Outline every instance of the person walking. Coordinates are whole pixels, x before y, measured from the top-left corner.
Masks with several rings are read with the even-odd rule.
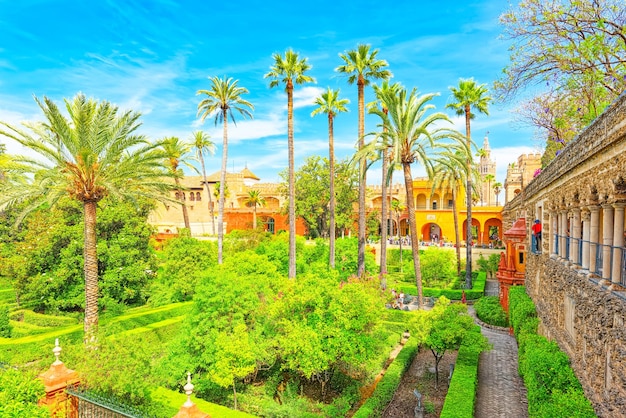
[[[533,242],[533,252],[537,253],[541,253],[541,245],[542,227],[541,223],[539,219],[536,219],[533,224],[531,230],[532,228]]]

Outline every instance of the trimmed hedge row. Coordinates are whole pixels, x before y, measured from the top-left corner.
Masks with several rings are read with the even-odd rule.
[[[574,410],[579,418],[596,417],[592,405],[585,396],[581,386],[572,369],[566,354],[561,351],[556,343],[545,338],[537,333],[538,320],[534,304],[530,298],[525,292],[525,286],[509,288],[510,317],[519,346],[519,372],[523,379],[528,393],[529,417],[564,418],[572,416]]]
[[[459,349],[452,378],[440,417],[441,418],[473,418],[478,376],[478,369],[479,357],[482,349],[473,342],[478,338],[465,338]],[[481,334],[481,331],[479,326],[475,326],[471,333]]]
[[[352,418],[373,418],[382,416],[383,411],[391,401],[403,375],[410,366],[414,358],[418,351],[417,338],[409,338],[401,351],[393,362],[389,366],[385,374],[378,383],[373,393],[357,411]]]
[[[451,300],[462,300],[463,289],[452,289],[430,288],[425,287],[423,290],[424,297],[433,297],[437,298],[443,296]],[[486,272],[478,272],[476,277],[473,281],[473,289],[465,290],[466,300],[475,300],[480,298],[484,295],[484,291],[486,282]],[[411,295],[417,295],[417,289],[415,285],[404,285],[399,287],[399,289],[406,294]]]
[[[508,327],[508,322],[507,315],[501,304],[498,296],[486,296],[479,299],[474,305],[477,317],[482,321],[487,324],[503,327]]]

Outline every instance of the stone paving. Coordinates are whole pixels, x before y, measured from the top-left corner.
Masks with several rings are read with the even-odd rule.
[[[493,346],[492,350],[481,353],[479,361],[477,398],[475,408],[475,418],[495,418],[499,417],[516,418],[528,418],[526,389],[521,378],[518,373],[517,341],[506,331],[482,327],[482,332]],[[486,294],[498,295],[497,282],[489,280],[485,290]]]

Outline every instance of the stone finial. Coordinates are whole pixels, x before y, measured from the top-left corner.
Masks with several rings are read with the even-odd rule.
[[[191,382],[191,374],[189,371],[187,374],[187,384],[183,387],[187,396],[187,400],[184,405],[189,406],[193,405],[193,403],[191,400],[191,395],[193,392],[194,386]]]
[[[193,392],[194,386],[191,382],[191,373],[187,371],[187,382],[183,388],[187,396],[187,400],[182,406],[179,411],[173,418],[209,418],[211,416],[199,410],[197,406],[191,400],[191,396]]]
[[[57,365],[58,365],[62,363],[59,358],[62,350],[59,344],[59,340],[57,337],[55,340],[55,346],[52,351],[55,356],[56,359],[54,363],[52,364]]]

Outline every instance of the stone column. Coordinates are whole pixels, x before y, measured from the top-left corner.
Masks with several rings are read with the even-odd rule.
[[[620,284],[621,278],[622,262],[621,264],[624,248],[624,208],[626,203],[621,202],[613,204],[614,212],[613,235],[613,254],[612,273],[611,275],[613,284]]]
[[[547,239],[549,244],[549,255],[558,255],[556,251],[556,235],[558,232],[558,213],[551,210],[549,214],[550,218],[550,223],[551,227],[548,235],[544,235],[544,239]]]
[[[586,208],[582,213],[581,217],[582,221],[582,255],[581,266],[584,271],[589,271],[590,261],[590,247],[589,243],[590,237],[590,211]]]
[[[613,243],[614,210],[612,204],[602,204],[603,214],[603,245],[602,252],[603,256],[602,273],[602,279],[610,280],[612,271],[611,270],[611,256],[612,254],[611,247]]]
[[[591,273],[595,273],[597,269],[596,260],[596,252],[598,251],[599,237],[599,214],[600,208],[594,205],[589,207],[590,213],[590,231],[589,242],[590,240],[589,253],[590,261],[589,265],[589,269]]]
[[[568,219],[566,210],[560,212],[560,216],[559,218],[560,222],[559,233],[559,257],[565,259],[570,255],[566,253],[566,237],[568,228],[567,227],[567,223]]]
[[[575,265],[580,266],[581,262],[579,258],[579,250],[581,243],[581,212],[580,208],[575,208],[571,211],[573,212],[571,228],[570,241],[570,259]]]

